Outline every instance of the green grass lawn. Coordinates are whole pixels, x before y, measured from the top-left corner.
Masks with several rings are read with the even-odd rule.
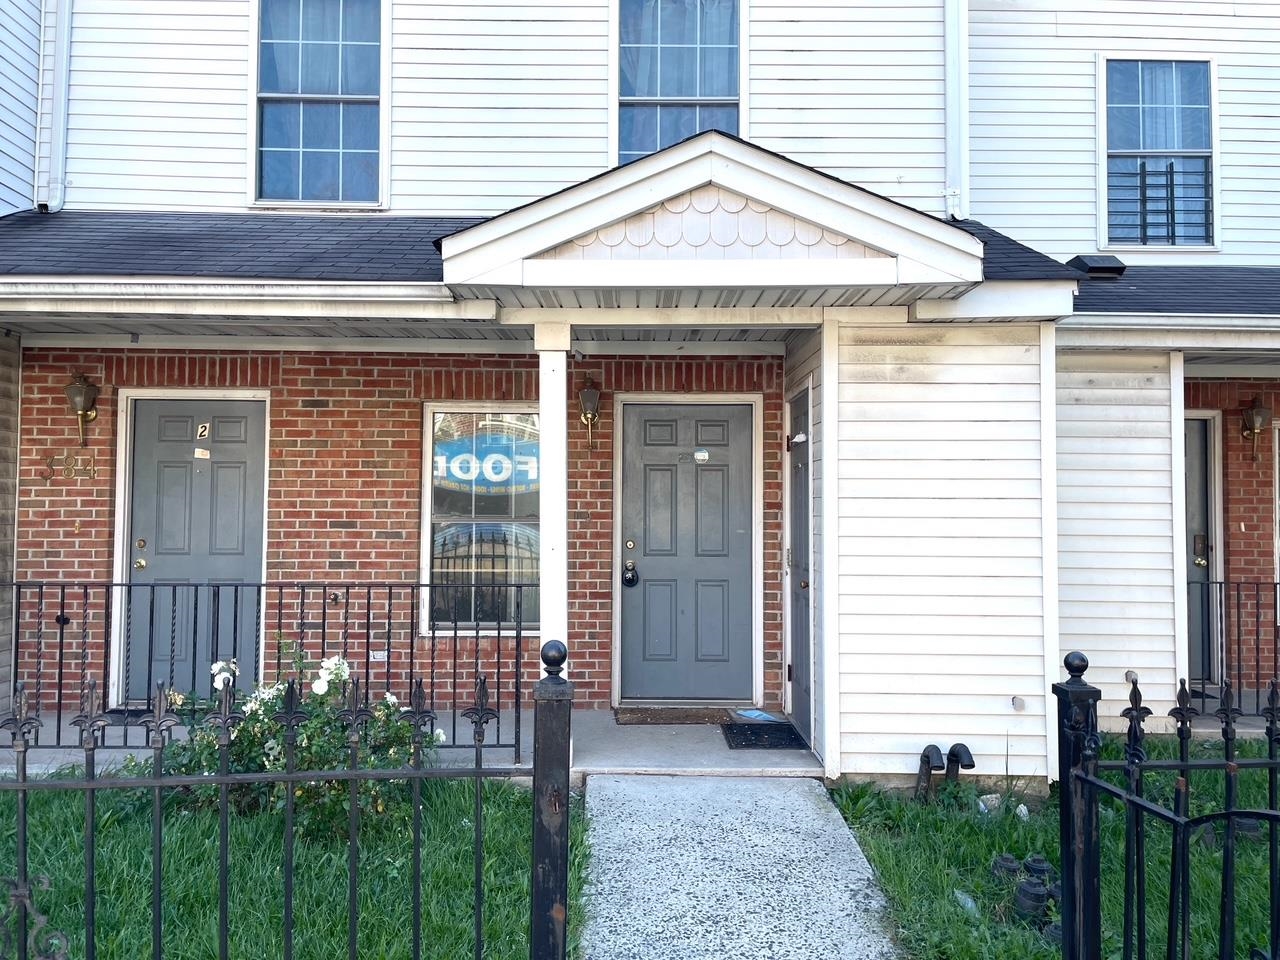
[[[1058,865],[1059,827],[1056,793],[1047,800],[1026,800],[1031,812],[1025,821],[1013,812],[1019,799],[1005,800],[994,815],[978,812],[978,790],[964,780],[957,787],[941,789],[936,800],[927,806],[870,785],[840,786],[832,795],[874,867],[885,891],[904,952],[915,960],[1057,960],[1061,949],[1012,914],[1013,882],[994,878],[990,867],[996,855],[1007,852],[1022,858],[1039,852]],[[1236,906],[1238,916],[1237,955],[1266,946],[1268,901],[1268,845],[1265,828],[1260,839],[1238,839]],[[1222,854],[1219,846],[1206,837],[1192,841],[1192,956],[1206,959],[1217,957]],[[1103,799],[1101,809],[1104,956],[1120,958],[1122,932],[1125,818],[1119,805]],[[1150,824],[1147,840],[1149,957],[1163,957],[1172,830]],[[1222,773],[1197,773],[1192,777],[1192,813],[1222,809]],[[1266,808],[1266,774],[1241,771],[1242,807]],[[1160,775],[1148,779],[1148,796],[1167,804],[1172,802],[1172,776]],[[1152,737],[1147,742],[1152,756],[1176,757],[1176,740]],[[1221,758],[1221,742],[1197,740],[1193,747],[1196,758]],[[1241,756],[1266,756],[1264,742],[1240,741]],[[1109,758],[1119,757],[1119,742],[1108,740],[1103,753]],[[977,912],[966,909],[956,891],[972,899]]]
[[[423,905],[423,956],[456,958],[473,955],[473,784],[467,781],[424,782]],[[151,954],[151,830],[149,797],[139,802],[114,791],[100,794],[97,839],[97,949],[102,960],[133,960]],[[170,802],[164,819],[164,956],[171,958],[215,958],[218,940],[218,819],[215,809],[187,809]],[[484,787],[485,957],[527,959],[532,798],[528,789],[493,780]],[[282,868],[283,818],[275,812],[231,818],[230,925],[231,956],[251,960],[281,955],[283,905]],[[363,822],[360,843],[360,956],[371,958],[410,957],[412,840],[407,807]],[[69,935],[71,957],[84,957],[83,856],[83,795],[46,792],[30,795],[30,874],[49,876],[50,890],[36,892],[38,909],[50,917],[50,926]],[[347,938],[347,847],[344,830],[331,835],[296,839],[295,957],[325,960],[345,955]],[[571,839],[571,921],[579,916],[586,853],[581,803],[575,805]],[[14,795],[0,793],[0,876],[12,876],[15,851]]]

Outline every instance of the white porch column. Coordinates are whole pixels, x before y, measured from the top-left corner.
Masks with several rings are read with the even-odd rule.
[[[535,347],[539,357],[539,416],[540,438],[539,490],[540,530],[540,629],[542,642],[555,639],[567,642],[568,611],[567,542],[567,443],[568,430],[567,356],[570,345],[570,324],[559,321],[539,321],[534,328]],[[571,649],[568,663],[572,664],[573,654]]]

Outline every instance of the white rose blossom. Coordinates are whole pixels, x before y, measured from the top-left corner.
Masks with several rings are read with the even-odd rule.
[[[323,696],[329,690],[329,681],[322,675],[312,682],[312,689],[315,694]]]

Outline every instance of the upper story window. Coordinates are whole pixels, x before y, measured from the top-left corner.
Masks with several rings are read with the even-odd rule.
[[[627,163],[706,130],[715,129],[734,134],[738,132],[739,58],[739,23],[738,0],[620,0],[620,60],[619,163]]]
[[[1175,245],[1209,245],[1213,244],[1213,168],[1210,65],[1202,61],[1109,60],[1106,65],[1108,242],[1114,244]]]
[[[379,200],[380,0],[261,0],[259,65],[257,198],[265,200],[371,203]]]

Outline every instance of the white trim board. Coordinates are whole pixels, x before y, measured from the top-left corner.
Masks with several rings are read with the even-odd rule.
[[[752,579],[753,689],[751,705],[762,706],[764,702],[764,449],[763,426],[764,395],[760,393],[736,393],[706,394],[619,392],[614,394],[612,414],[615,427],[613,457],[613,540],[611,556],[611,681],[610,702],[613,707],[622,706],[621,689],[621,613],[620,572],[622,568],[622,524],[618,498],[621,494],[623,438],[621,428],[624,405],[664,406],[669,405],[739,405],[751,407],[753,436]],[[709,701],[723,706],[727,701]],[[646,702],[627,700],[627,704]]]
[[[271,419],[270,390],[250,389],[121,387],[117,391],[116,481],[113,542],[112,583],[129,583],[129,525],[131,517],[129,507],[132,490],[132,450],[134,426],[134,403],[138,400],[165,399],[177,401],[206,399],[211,400],[255,401],[264,403],[264,475],[262,493],[262,560],[259,581],[266,583],[267,572],[269,500]],[[108,679],[107,701],[114,706],[124,702],[122,653],[125,606],[122,602],[114,607],[109,641],[111,670]],[[266,643],[260,645],[257,677],[264,676]],[[261,636],[267,636],[266,611],[264,607]]]

